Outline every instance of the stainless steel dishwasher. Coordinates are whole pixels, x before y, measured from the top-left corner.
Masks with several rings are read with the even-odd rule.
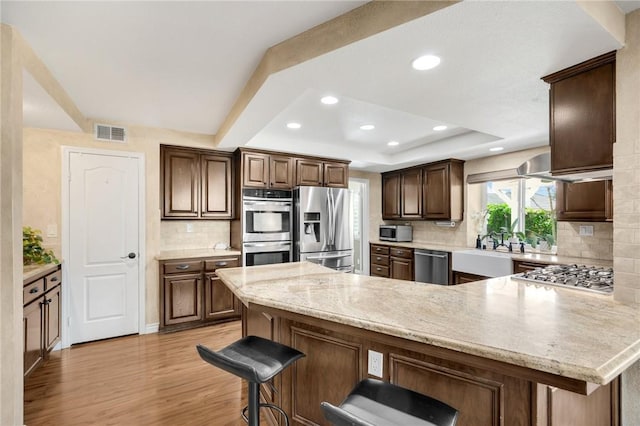
[[[414,249],[415,282],[449,285],[449,252],[421,249]]]

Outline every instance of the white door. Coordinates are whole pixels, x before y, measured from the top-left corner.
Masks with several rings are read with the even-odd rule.
[[[69,309],[70,344],[130,334],[139,333],[139,246],[139,198],[138,177],[140,159],[119,154],[101,154],[70,152],[68,161],[69,185],[68,217],[69,221],[69,258],[64,260],[68,267]]]

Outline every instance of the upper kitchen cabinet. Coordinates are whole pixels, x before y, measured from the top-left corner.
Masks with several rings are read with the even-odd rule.
[[[296,161],[296,186],[320,186],[342,188],[348,188],[348,164],[339,162],[328,162],[317,159],[305,158],[298,158]]]
[[[401,174],[398,172],[382,173],[382,219],[401,219]]]
[[[556,197],[557,201],[556,214],[558,221],[591,221],[600,222],[613,220],[613,202],[612,197],[613,189],[611,180],[602,180],[589,182],[571,183],[558,182],[556,189]]]
[[[232,204],[232,181],[233,177],[231,155],[227,153],[221,152],[183,148],[161,145],[161,181],[162,219],[231,219],[233,213]]]
[[[424,213],[423,214],[424,218],[430,220],[442,220],[459,221],[463,219],[464,204],[463,185],[463,172],[464,162],[460,160],[449,159],[445,161],[430,164],[424,167],[423,184]]]
[[[243,176],[243,187],[270,188],[290,189],[293,185],[293,171],[292,160],[290,157],[279,155],[274,155],[258,152],[242,152]]]
[[[463,219],[463,169],[464,161],[451,159],[443,161],[395,171],[382,174],[382,214],[384,220],[413,220],[417,219],[458,221]]]
[[[542,78],[545,82],[550,83],[550,126],[551,172],[558,175],[571,173],[609,169],[613,167],[613,145],[615,138],[615,51],[600,56]]]

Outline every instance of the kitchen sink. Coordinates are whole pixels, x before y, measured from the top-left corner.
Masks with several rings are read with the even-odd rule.
[[[513,274],[513,267],[511,255],[512,254],[485,250],[472,249],[468,250],[454,251],[452,254],[452,267],[453,271],[469,273],[489,277],[496,277],[505,276]]]

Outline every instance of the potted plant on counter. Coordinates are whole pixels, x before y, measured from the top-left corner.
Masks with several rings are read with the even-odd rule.
[[[25,226],[23,229],[23,265],[42,264],[54,263],[57,264],[59,263],[52,250],[46,249],[42,246],[43,239],[40,230]]]

